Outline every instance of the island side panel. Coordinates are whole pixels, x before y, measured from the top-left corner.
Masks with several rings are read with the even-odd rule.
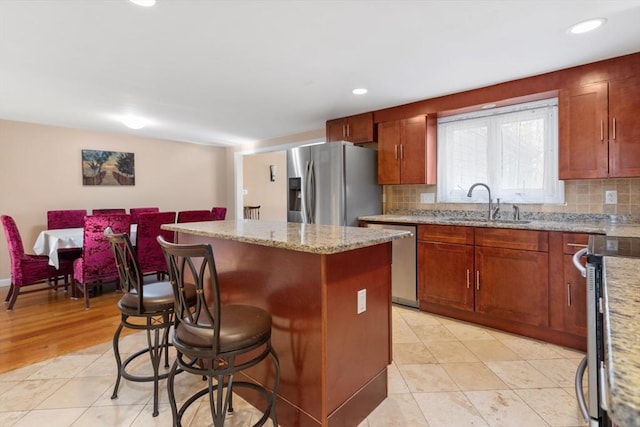
[[[323,413],[322,362],[322,296],[321,255],[294,251],[239,242],[179,233],[179,243],[212,243],[224,304],[238,303],[255,305],[268,310],[273,317],[272,343],[279,357],[281,372],[278,406],[278,421],[281,426],[316,426],[326,423],[327,414]],[[249,371],[250,377],[270,387],[273,383],[272,361],[267,361]]]
[[[330,415],[330,425],[358,425],[387,395],[386,369],[391,362],[391,264],[392,246],[389,242],[382,244],[326,256],[327,342],[326,346],[327,356],[327,410]],[[366,290],[366,311],[357,314],[359,290]]]

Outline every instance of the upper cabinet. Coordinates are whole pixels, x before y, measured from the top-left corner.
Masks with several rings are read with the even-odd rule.
[[[327,142],[343,141],[349,141],[355,143],[366,143],[374,141],[374,130],[373,113],[364,113],[358,115],[326,121],[326,134]]]
[[[578,179],[620,177],[640,177],[640,122],[636,119],[640,113],[640,77],[628,78],[628,79],[590,84],[561,91],[559,108],[560,126],[559,173],[560,179]]]
[[[397,184],[436,184],[436,115],[429,115],[387,122],[378,124],[378,183],[382,185]]]

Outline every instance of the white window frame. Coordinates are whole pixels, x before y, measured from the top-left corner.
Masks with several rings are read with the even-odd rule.
[[[451,203],[476,203],[489,201],[487,191],[475,190],[471,198],[467,197],[468,188],[475,182],[483,182],[491,188],[493,201],[500,197],[501,202],[524,204],[564,204],[564,183],[558,179],[558,116],[557,97],[543,100],[446,117],[438,119],[438,167],[437,196],[438,202]],[[519,162],[506,164],[502,154],[503,142],[499,131],[500,125],[515,121],[525,122],[528,118],[543,119],[544,126],[541,130],[544,147],[543,152],[537,159],[543,163],[538,176],[542,182],[541,186],[530,186],[525,182],[516,186],[503,179],[501,172],[508,166],[520,166]],[[479,151],[472,152],[461,150],[460,145],[456,143],[455,136],[462,133],[467,139],[473,130],[477,130],[475,143],[487,145]],[[527,149],[526,145],[522,144],[520,150]],[[464,131],[469,131],[469,135],[464,135]]]

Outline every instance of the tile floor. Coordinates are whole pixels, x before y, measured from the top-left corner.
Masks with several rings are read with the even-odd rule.
[[[389,397],[358,427],[399,426],[585,426],[577,407],[573,386],[575,370],[583,354],[576,351],[405,308],[393,306],[393,332],[394,362],[389,368]],[[117,400],[110,399],[114,382],[114,361],[110,341],[84,350],[59,357],[0,375],[0,426],[109,426],[171,426],[171,414],[165,393],[160,394],[160,416],[151,417],[152,393],[151,384],[123,381]],[[231,426],[247,426],[256,421],[256,411],[236,398],[236,412],[226,423]],[[183,425],[193,427],[211,425],[208,404],[204,402],[186,413]],[[176,380],[177,394],[183,395],[202,386],[200,380],[192,375],[179,375]],[[121,347],[123,352],[131,351],[145,341],[143,334],[134,334],[123,339]]]

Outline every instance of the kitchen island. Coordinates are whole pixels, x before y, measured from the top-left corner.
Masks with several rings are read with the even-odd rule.
[[[277,405],[278,421],[281,426],[330,426],[357,425],[387,396],[387,367],[391,362],[391,240],[408,236],[406,232],[362,228],[247,220],[230,220],[162,225],[163,229],[176,231],[178,243],[211,243],[213,250],[224,304],[240,303],[258,306],[270,312],[273,318],[272,343],[280,358],[281,379]],[[273,372],[270,363],[265,362],[246,372],[250,379],[269,386],[273,384]],[[253,396],[242,396],[258,406],[262,403]],[[358,294],[365,294],[365,301],[358,301]]]

